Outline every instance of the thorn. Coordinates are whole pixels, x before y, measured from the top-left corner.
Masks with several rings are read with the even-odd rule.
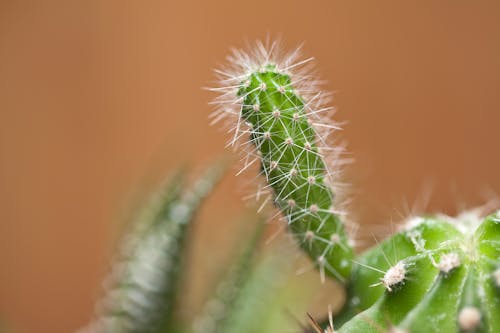
[[[312,316],[309,312],[306,312],[307,315],[312,326],[316,333],[323,333],[323,329],[321,327],[317,322]]]
[[[317,260],[320,272],[320,279],[323,284],[325,281],[325,266],[326,260],[324,256],[322,255],[318,257]]]

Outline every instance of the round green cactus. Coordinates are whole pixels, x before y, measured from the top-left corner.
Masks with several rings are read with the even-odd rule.
[[[340,332],[374,332],[390,330],[397,332],[496,332],[500,330],[500,287],[497,275],[500,253],[500,217],[492,214],[481,222],[478,218],[473,225],[456,219],[430,217],[419,219],[419,224],[397,234],[366,253],[361,255],[354,268],[349,289],[350,298],[344,310],[344,318],[338,324],[348,321],[342,326]]]
[[[331,154],[338,163],[338,148],[330,145],[327,137],[336,127],[327,116],[330,109],[324,105],[324,95],[317,90],[317,81],[310,74],[309,60],[297,61],[297,50],[286,56],[280,56],[276,43],[267,47],[258,42],[250,53],[235,51],[230,59],[233,66],[218,72],[221,77],[221,87],[215,90],[222,93],[215,102],[221,106],[215,115],[217,121],[229,114],[234,131],[233,144],[242,138],[251,148],[245,157],[245,170],[253,161],[258,161],[275,205],[279,208],[300,245],[323,272],[345,284],[348,296],[344,307],[334,320],[336,330],[340,332],[403,332],[408,333],[427,332],[500,332],[500,215],[491,215],[483,219],[473,214],[452,218],[444,216],[431,216],[414,218],[398,233],[356,257],[352,248],[348,230],[343,222],[344,214],[336,209],[335,194],[337,168],[330,168]]]

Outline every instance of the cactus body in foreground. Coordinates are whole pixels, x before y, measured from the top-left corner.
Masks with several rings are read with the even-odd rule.
[[[235,130],[233,143],[240,138],[247,141],[251,149],[245,159],[247,163],[258,161],[274,202],[282,213],[301,246],[323,271],[345,284],[348,297],[344,308],[335,320],[335,328],[344,333],[377,332],[402,332],[406,333],[431,332],[500,332],[500,215],[494,214],[484,218],[474,215],[466,215],[453,218],[442,216],[429,216],[412,219],[401,231],[365,253],[355,256],[341,215],[337,213],[332,180],[326,157],[335,148],[330,148],[325,133],[335,128],[326,117],[318,117],[329,109],[320,103],[321,94],[306,70],[300,71],[299,67],[307,67],[308,61],[294,62],[297,52],[285,57],[279,56],[276,44],[266,47],[257,42],[251,54],[236,50],[231,58],[232,67],[221,71],[221,96],[215,101],[221,106],[216,114],[216,119],[229,115]]]

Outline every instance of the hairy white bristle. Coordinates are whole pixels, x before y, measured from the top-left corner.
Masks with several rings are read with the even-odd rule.
[[[268,132],[264,132],[263,137],[264,139],[269,140],[271,137],[271,133],[267,131]]]
[[[253,111],[257,111],[256,112],[260,110],[260,104],[254,104],[252,107]]]
[[[287,205],[292,208],[296,207],[296,203],[295,200],[291,199],[290,198],[287,202]]]
[[[290,146],[291,145],[293,144],[293,139],[290,137],[286,138],[285,141],[286,145]]]
[[[415,228],[424,222],[426,220],[422,217],[418,216],[414,217],[409,218],[404,224],[403,223],[402,229],[406,231],[410,230]]]
[[[481,313],[478,308],[471,306],[466,306],[460,310],[458,317],[458,323],[461,330],[468,331],[472,331],[478,328],[481,322]]]
[[[281,112],[277,109],[275,109],[272,113],[273,117],[277,119],[278,118],[281,116]]]
[[[446,274],[453,270],[461,265],[461,261],[460,256],[456,253],[447,253],[442,255],[440,261],[437,265],[437,267],[441,272]]]
[[[316,178],[313,176],[309,176],[307,180],[309,184],[315,184],[316,182]]]
[[[290,176],[293,177],[297,176],[298,172],[297,169],[293,168],[290,170]]]
[[[267,88],[266,84],[263,82],[262,82],[259,87],[259,88],[261,91],[265,91]]]
[[[391,292],[393,287],[403,282],[406,276],[406,270],[405,265],[403,261],[399,261],[397,264],[389,268],[382,278],[381,282],[388,291]]]

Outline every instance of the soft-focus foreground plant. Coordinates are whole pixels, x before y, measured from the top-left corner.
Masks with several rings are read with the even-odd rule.
[[[333,108],[328,106],[329,96],[319,90],[319,82],[312,71],[311,58],[299,61],[299,49],[283,55],[276,43],[255,43],[248,52],[235,50],[229,58],[229,65],[218,70],[219,86],[212,89],[220,94],[215,100],[217,109],[213,116],[214,123],[224,121],[232,131],[230,144],[243,153],[243,170],[252,170],[253,163],[260,166],[263,184],[256,190],[259,197],[267,193],[269,201],[275,205],[296,242],[311,259],[320,272],[321,280],[331,278],[343,286],[347,295],[342,310],[324,323],[318,325],[311,316],[311,331],[351,333],[376,332],[410,333],[449,332],[500,332],[500,212],[482,217],[479,210],[467,212],[455,217],[443,215],[428,215],[409,218],[396,233],[367,251],[360,253],[354,250],[354,228],[348,221],[349,216],[339,199],[343,186],[339,179],[344,163],[342,146],[331,142],[330,135],[339,128],[331,119]],[[259,303],[259,297],[276,291],[274,284],[284,276],[283,258],[290,261],[291,251],[274,251],[255,271],[251,269],[259,231],[229,270],[203,312],[189,329],[179,327],[174,313],[186,242],[186,232],[200,201],[211,189],[218,173],[211,170],[191,190],[185,190],[178,177],[156,196],[137,223],[137,229],[126,241],[121,260],[116,264],[100,315],[90,329],[101,332],[246,332],[264,332],[272,326],[262,326],[263,318],[270,319],[276,312],[270,304]]]

